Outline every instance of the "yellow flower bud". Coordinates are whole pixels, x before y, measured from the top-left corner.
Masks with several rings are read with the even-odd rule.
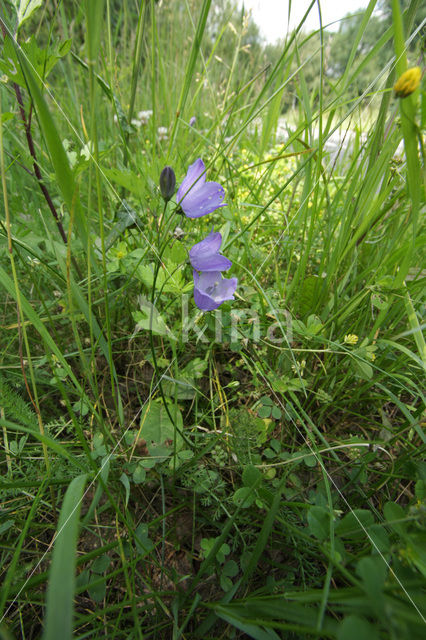
[[[349,334],[344,336],[344,343],[354,345],[358,342],[358,336],[355,334]]]
[[[410,95],[417,89],[420,84],[422,73],[420,67],[416,66],[408,69],[401,75],[393,87],[395,92],[396,96],[400,98],[404,98]]]

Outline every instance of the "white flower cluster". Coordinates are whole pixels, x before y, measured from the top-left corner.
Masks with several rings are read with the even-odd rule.
[[[153,114],[153,110],[142,110],[138,112],[136,117],[132,118],[131,123],[132,126],[138,129],[148,124]],[[163,141],[167,140],[168,136],[168,128],[161,126],[157,128],[157,133],[159,141]],[[118,118],[116,113],[113,117],[114,123],[118,124]]]
[[[159,141],[162,141],[167,140],[168,133],[168,129],[166,127],[160,126],[159,128],[158,126],[157,132]]]
[[[152,116],[153,112],[152,110],[143,110],[138,112],[137,117],[140,123],[140,125],[147,125],[149,121]]]
[[[131,119],[131,123],[134,127],[139,128],[148,124],[149,121],[152,116],[153,112],[152,110],[142,110],[137,113],[137,117]],[[118,118],[116,113],[113,118],[114,123],[118,124]]]

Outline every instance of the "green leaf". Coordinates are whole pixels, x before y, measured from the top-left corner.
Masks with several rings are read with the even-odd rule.
[[[163,385],[163,389],[166,396],[174,398],[176,397],[180,400],[192,400],[195,396],[196,390],[194,381],[188,378],[181,377],[177,379],[164,376],[165,381]]]
[[[90,581],[87,589],[90,597],[96,602],[101,602],[105,598],[106,592],[106,583],[105,579],[100,580],[99,575],[94,575]]]
[[[313,454],[310,454],[303,458],[304,463],[307,467],[311,468],[315,467],[318,461],[317,457]]]
[[[298,301],[299,313],[303,318],[315,309],[318,296],[318,292],[321,282],[318,276],[312,275],[304,279],[299,291]]]
[[[329,537],[330,529],[330,516],[329,512],[322,507],[318,506],[312,506],[307,515],[307,519],[310,532],[319,540],[325,540]]]
[[[138,176],[130,170],[121,170],[114,168],[105,168],[102,168],[102,174],[112,182],[124,188],[131,193],[140,198],[144,195],[144,181],[142,177]]]
[[[357,565],[356,572],[362,579],[367,595],[376,603],[380,600],[382,600],[382,593],[388,571],[388,568],[385,560],[381,556],[375,555],[377,556],[368,556],[360,559]]]
[[[167,260],[165,260],[163,265],[158,271],[156,283],[156,288],[158,291],[171,292],[180,295],[186,284],[183,277],[182,268],[176,268],[176,265]],[[149,290],[151,290],[154,282],[154,272],[155,266],[153,262],[149,265],[140,265],[137,270],[135,275],[140,279]]]
[[[415,492],[416,498],[420,501],[421,501],[425,500],[426,496],[426,484],[425,480],[421,479],[420,479],[416,482],[415,487]]]
[[[142,522],[137,528],[135,532],[135,538],[136,548],[141,557],[148,555],[154,548],[154,542],[149,538],[148,531],[148,525]]]
[[[146,477],[146,469],[139,463],[138,463],[133,473],[132,479],[135,484],[140,484],[145,481]]]
[[[140,296],[139,298],[140,310],[132,312],[133,319],[136,323],[135,332],[142,330],[151,331],[155,335],[159,335],[166,336],[173,340],[177,339],[166,324],[158,311],[146,297]]]
[[[267,418],[270,417],[272,408],[270,406],[262,405],[258,410],[258,416],[263,419],[263,418]]]
[[[407,546],[405,550],[405,555],[416,567],[422,574],[426,579],[426,535],[422,532],[418,532],[420,533],[410,535],[409,537]]]
[[[26,87],[25,79],[19,63],[14,44],[9,35],[6,35],[3,42],[2,58],[0,58],[0,70],[10,78],[15,83],[22,87]]]
[[[244,468],[242,476],[243,483],[245,487],[249,487],[258,486],[262,478],[262,474],[259,469],[252,465],[249,465]]]
[[[43,4],[43,0],[13,0],[13,2],[17,11],[18,30],[24,22],[31,17],[35,10]]]
[[[2,535],[10,528],[14,525],[14,520],[8,520],[0,524],[0,535]]]
[[[69,211],[75,211],[75,224],[82,243],[84,247],[88,247],[88,234],[86,221],[82,214],[79,201],[77,188],[72,171],[70,167],[67,155],[57,131],[55,123],[52,116],[49,111],[47,104],[40,90],[38,80],[33,70],[22,53],[17,51],[21,67],[24,73],[27,86],[33,100],[42,132],[49,152],[59,188]],[[92,255],[93,263],[97,265],[95,257],[96,256]]]
[[[344,538],[348,538],[354,540],[359,540],[366,536],[364,529],[367,529],[374,524],[374,518],[371,511],[363,509],[354,509],[354,510],[345,515],[342,519],[336,526],[335,530],[336,534]]]
[[[358,359],[352,359],[351,361],[356,374],[363,379],[367,380],[371,380],[373,377],[373,369],[370,364],[362,360]]]
[[[120,477],[120,480],[125,488],[125,504],[127,508],[130,494],[130,482],[128,477],[126,473],[122,473]]]
[[[221,573],[220,578],[220,585],[223,591],[227,592],[228,591],[232,588],[233,584],[231,579],[227,576]]]
[[[56,43],[50,46],[46,49],[39,47],[33,33],[30,38],[20,44],[21,53],[29,63],[34,74],[37,83],[42,92],[44,88],[44,82],[53,68],[61,57],[63,57],[69,52],[71,45],[71,40]],[[0,69],[14,82],[22,87],[26,88],[26,84],[24,74],[15,47],[14,41],[7,35],[4,41],[3,56],[0,60]]]
[[[369,529],[369,539],[371,543],[373,552],[379,551],[386,554],[390,549],[390,542],[389,537],[384,527],[380,525],[372,525]]]
[[[113,228],[112,228],[105,241],[105,249],[108,251],[115,242],[123,233],[128,228],[137,224],[140,220],[136,213],[125,200],[121,201],[122,206],[118,212],[117,217],[117,221]]]
[[[241,508],[249,508],[253,503],[256,497],[254,492],[251,487],[241,487],[233,494],[232,499],[235,505]]]
[[[392,528],[404,539],[407,537],[406,515],[404,511],[400,505],[392,502],[387,502],[384,507],[383,513],[386,519]]]
[[[235,577],[238,573],[239,571],[238,564],[233,560],[228,560],[224,565],[222,569],[222,573],[227,576],[231,578]]]
[[[184,244],[180,242],[175,242],[171,248],[169,252],[165,252],[165,253],[170,261],[175,264],[178,265],[185,262],[188,257],[188,251]]]
[[[14,114],[10,112],[3,112],[1,115],[0,123],[4,123],[14,118]]]
[[[192,377],[198,379],[202,377],[208,365],[207,360],[199,358],[195,358],[188,363],[185,367],[183,371],[185,376]]]
[[[146,441],[147,448],[151,456],[157,456],[157,462],[162,462],[174,452],[174,443],[176,440],[176,451],[181,448],[183,440],[170,418],[162,401],[153,401],[143,409],[141,417],[141,426],[140,437]],[[179,408],[169,403],[168,409],[176,424],[177,428],[181,431],[183,427],[182,417]]]
[[[106,554],[104,554],[96,559],[91,567],[91,570],[93,573],[101,575],[106,572],[111,563],[111,558]]]
[[[361,640],[379,640],[379,635],[375,628],[366,620],[355,615],[349,615],[344,619],[339,628],[337,635],[337,640]]]
[[[73,632],[73,604],[75,585],[76,548],[77,544],[80,507],[87,475],[85,474],[77,477],[72,480],[66,492],[60,514],[53,550],[46,600],[46,610],[43,640],[72,640]]]
[[[277,420],[281,418],[282,414],[282,413],[279,407],[273,406],[271,414],[272,418],[273,418]]]

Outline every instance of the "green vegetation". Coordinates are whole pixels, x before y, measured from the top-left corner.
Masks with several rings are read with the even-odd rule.
[[[378,14],[373,0],[365,12],[344,20],[337,32],[306,33],[302,24],[280,44],[264,46],[257,28],[231,1],[7,0],[0,10],[0,171],[3,191],[0,206],[0,551],[1,555],[0,638],[223,639],[329,638],[338,640],[423,638],[426,613],[426,478],[423,392],[426,357],[424,306],[425,279],[424,156],[425,93],[422,86],[399,100],[391,87],[407,68],[422,65],[423,8],[418,0],[382,2]],[[227,277],[239,278],[235,298],[206,313],[195,306],[188,251],[215,227],[222,235],[221,252],[233,263]],[[223,185],[227,205],[197,219],[184,216],[175,196],[162,198],[174,186],[169,170],[160,189],[159,177],[165,166],[173,167],[177,188],[198,157],[207,165],[207,181]]]

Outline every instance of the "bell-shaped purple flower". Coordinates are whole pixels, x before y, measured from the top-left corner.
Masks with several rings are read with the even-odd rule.
[[[192,267],[197,270],[203,272],[222,271],[226,271],[232,266],[232,262],[227,258],[219,253],[222,240],[221,234],[212,230],[206,238],[192,247],[189,252],[189,256]]]
[[[221,271],[213,271],[198,273],[195,269],[193,273],[194,281],[194,301],[198,308],[203,311],[210,311],[219,307],[224,301],[234,299],[234,295],[238,282],[237,278],[233,278],[227,279],[222,277]]]
[[[200,157],[189,167],[188,171],[177,192],[177,201],[180,205],[186,216],[190,218],[198,218],[213,212],[216,209],[227,205],[223,202],[224,194],[224,190],[222,186],[215,182],[206,182],[205,166]]]

